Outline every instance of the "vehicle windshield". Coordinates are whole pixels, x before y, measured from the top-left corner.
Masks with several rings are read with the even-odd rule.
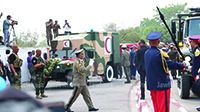
[[[74,52],[72,51],[74,50],[67,50],[67,57],[66,55],[66,51],[64,50],[57,50],[54,54],[53,56],[53,52],[51,52],[51,56],[55,58],[61,58],[59,59],[70,58],[75,58],[76,56]]]
[[[200,35],[200,19],[192,19],[191,21],[190,19],[188,26],[189,24],[188,35],[188,36],[199,35]]]

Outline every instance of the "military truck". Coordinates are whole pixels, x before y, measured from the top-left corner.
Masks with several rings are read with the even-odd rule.
[[[88,64],[90,59],[94,59],[94,63],[92,69],[88,72],[88,76],[91,77],[96,76],[100,76],[104,82],[110,82],[119,74],[118,69],[120,66],[120,56],[119,37],[117,33],[105,32],[95,32],[91,31],[91,32],[76,33],[72,33],[69,35],[62,34],[53,39],[51,43],[51,56],[56,57],[62,58],[61,62],[57,64],[51,75],[52,79],[65,81],[67,82],[69,86],[71,86],[72,78],[72,72],[73,62],[76,58],[74,51],[78,50],[79,49],[84,49],[85,58],[86,64]]]
[[[199,36],[200,38],[200,8],[191,8],[189,13],[183,14],[178,14],[177,16],[178,18],[172,20],[171,24],[172,32],[174,36],[178,35],[178,38],[177,38],[179,46],[185,58],[185,62],[189,64],[190,65],[192,65],[192,50],[189,44],[189,42],[188,38],[194,36]],[[190,68],[186,71],[178,71],[178,75],[179,77],[177,83],[178,88],[179,92],[179,96],[183,99],[188,99],[190,96],[190,90],[192,89],[195,94],[197,93],[194,91],[200,90],[200,86],[199,88],[193,88],[193,84],[194,84],[193,78],[191,74],[191,67],[188,67]],[[200,96],[200,94],[196,94],[199,96]],[[182,61],[184,60],[179,60]],[[178,31],[177,29],[178,27]]]

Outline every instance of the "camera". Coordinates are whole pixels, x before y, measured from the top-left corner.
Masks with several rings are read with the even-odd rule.
[[[10,24],[14,25],[18,25],[18,21],[12,20],[12,23]]]

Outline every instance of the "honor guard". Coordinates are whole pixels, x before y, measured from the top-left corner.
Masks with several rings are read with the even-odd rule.
[[[22,66],[23,60],[19,58],[18,54],[17,54],[19,50],[18,46],[14,45],[13,47],[12,45],[12,49],[13,51],[8,58],[9,67],[10,67],[12,75],[11,73],[11,75],[13,80],[13,84],[12,85],[17,89],[21,89],[21,69],[20,67]]]
[[[38,99],[42,99],[42,97],[45,98],[43,97],[48,97],[44,94],[45,84],[45,76],[43,72],[45,66],[44,61],[41,56],[41,50],[37,49],[36,51],[36,55],[37,56],[33,57],[32,61],[33,67],[32,65],[33,69],[32,77],[34,88],[35,86],[36,98]]]
[[[200,67],[200,39],[198,37],[194,36],[189,38],[190,44],[192,48],[193,54],[194,54],[193,57],[192,74],[192,75],[195,81],[196,79],[197,74],[198,76],[198,71]]]
[[[93,60],[90,60],[89,64],[86,68],[85,65],[85,63],[83,59],[84,59],[83,49],[81,49],[75,52],[77,58],[75,62],[73,64],[73,82],[74,90],[72,96],[69,101],[65,106],[65,110],[68,112],[73,112],[70,108],[75,101],[81,93],[83,97],[85,102],[87,105],[89,109],[89,111],[98,111],[99,109],[94,108],[90,95],[86,82],[86,71],[88,71],[91,67],[93,64]]]
[[[153,104],[154,108],[154,112],[170,112],[170,92],[171,84],[169,76],[169,72],[168,69],[183,69],[184,67],[184,65],[179,63],[173,62],[170,60],[166,60],[166,58],[168,58],[165,53],[157,48],[160,42],[161,33],[159,32],[152,32],[147,35],[147,39],[149,40],[150,47],[145,53],[144,59],[145,63],[145,67],[147,79],[147,89],[150,90],[151,97]]]

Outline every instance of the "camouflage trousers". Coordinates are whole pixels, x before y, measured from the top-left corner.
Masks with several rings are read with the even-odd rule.
[[[36,95],[43,94],[44,93],[45,85],[45,78],[43,74],[41,73],[37,73],[32,76],[33,84],[35,88]]]
[[[47,44],[48,45],[49,45],[50,47],[51,43],[53,36],[51,32],[46,32]]]
[[[10,85],[17,89],[21,89],[21,71],[16,71],[17,75],[16,77],[13,72],[11,75],[13,80],[13,83]]]

